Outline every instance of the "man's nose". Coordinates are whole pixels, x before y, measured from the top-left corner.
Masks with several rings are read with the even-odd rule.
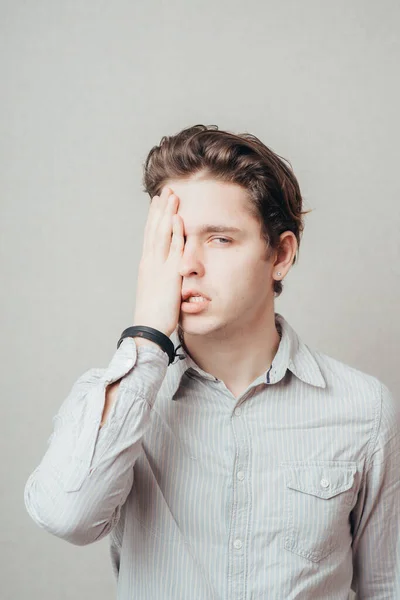
[[[190,274],[195,273],[201,277],[204,273],[204,265],[199,252],[197,248],[191,247],[191,248],[185,243],[183,254],[181,260],[179,272],[182,277],[188,277]]]

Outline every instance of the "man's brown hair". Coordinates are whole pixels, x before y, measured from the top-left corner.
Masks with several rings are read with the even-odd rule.
[[[265,259],[268,260],[279,246],[279,236],[286,231],[294,232],[299,248],[303,227],[303,215],[311,211],[302,211],[302,198],[298,182],[289,163],[266,146],[256,137],[248,133],[236,134],[218,129],[216,125],[207,126],[199,124],[185,129],[172,136],[164,136],[158,145],[151,149],[144,164],[143,187],[150,197],[161,194],[161,190],[168,181],[174,179],[208,179],[237,184],[246,190],[249,199],[248,212],[260,222],[262,236],[266,243],[267,252]],[[282,292],[283,286],[281,281],[274,281],[274,293],[277,298]],[[296,262],[297,254],[292,264]]]

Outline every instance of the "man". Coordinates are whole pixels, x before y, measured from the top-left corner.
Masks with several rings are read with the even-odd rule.
[[[274,307],[274,299],[282,292],[282,282],[295,260],[303,227],[301,194],[296,178],[284,161],[253,136],[234,134],[198,124],[162,141],[149,152],[144,171],[144,185],[152,200],[144,236],[133,325],[122,333],[108,369],[92,369],[79,378],[57,414],[46,454],[25,485],[25,507],[38,525],[73,544],[88,545],[110,534],[112,564],[118,581],[118,600],[217,599],[347,599],[351,586],[362,599],[400,598],[400,448],[398,407],[386,386],[376,379],[307,346]]]

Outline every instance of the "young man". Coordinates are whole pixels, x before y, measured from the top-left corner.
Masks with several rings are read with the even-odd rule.
[[[79,378],[59,410],[45,456],[25,484],[26,509],[38,525],[76,545],[88,545],[110,534],[112,564],[118,581],[118,600],[164,600],[347,599],[352,586],[359,599],[400,599],[400,467],[399,409],[386,386],[376,379],[307,346],[274,307],[274,298],[282,292],[282,281],[294,263],[303,227],[301,194],[296,178],[283,160],[252,135],[238,135],[198,125],[165,139],[151,150],[145,165],[144,185],[152,200],[144,236],[133,325],[123,332],[108,369],[93,368]]]

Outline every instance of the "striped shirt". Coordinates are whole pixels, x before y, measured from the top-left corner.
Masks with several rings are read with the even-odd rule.
[[[275,312],[275,323],[282,339],[271,366],[236,399],[223,382],[201,369],[184,350],[169,368],[167,353],[155,346],[136,346],[133,338],[125,338],[107,368],[92,368],[78,379],[53,420],[53,431],[41,462],[26,481],[24,496],[26,509],[35,522],[50,533],[76,545],[88,545],[109,535],[111,560],[117,581],[117,600],[346,600],[352,587],[359,599],[400,599],[400,409],[386,386],[373,377],[306,346],[281,314]],[[121,379],[118,396],[104,426],[100,428],[107,384]],[[177,347],[180,342],[177,329],[170,338]]]

